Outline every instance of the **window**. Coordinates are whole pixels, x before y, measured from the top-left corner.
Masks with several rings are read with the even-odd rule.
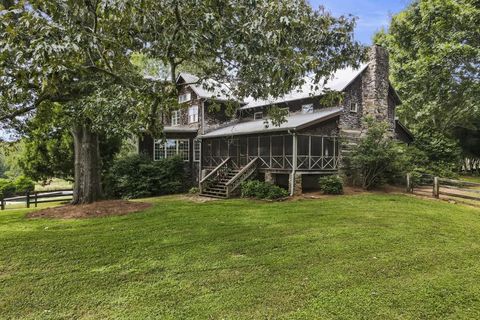
[[[160,140],[156,140],[154,144],[154,160],[157,161],[157,160],[179,156],[182,160],[187,161],[189,160],[189,139],[167,139],[166,141]]]
[[[200,160],[201,145],[201,141],[199,139],[195,139],[193,142],[194,153],[193,154],[194,159],[192,159],[196,162],[199,162]]]
[[[254,120],[258,120],[263,118],[263,112],[255,112],[254,115]]]
[[[171,124],[172,126],[176,126],[180,125],[180,114],[181,116],[180,110],[175,110],[177,111],[173,111],[172,114]]]
[[[191,100],[191,93],[184,93],[186,94],[181,94],[178,99],[179,104],[180,103],[183,103]]]
[[[194,123],[198,122],[198,106],[196,105],[192,105],[194,106],[189,107],[188,111],[189,123]]]
[[[350,112],[354,112],[354,113],[358,112],[358,103],[351,101],[350,104]]]
[[[306,105],[302,105],[302,113],[305,114],[309,113],[313,113],[313,104],[304,104]]]

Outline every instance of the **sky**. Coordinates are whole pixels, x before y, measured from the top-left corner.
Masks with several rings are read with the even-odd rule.
[[[372,44],[372,38],[376,31],[378,31],[383,27],[388,28],[390,17],[395,14],[403,10],[412,1],[408,0],[309,0],[311,4],[315,9],[322,5],[335,16],[352,14],[358,18],[355,33],[355,39],[366,45]]]

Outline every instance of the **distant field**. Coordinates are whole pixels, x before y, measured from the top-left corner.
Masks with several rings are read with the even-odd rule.
[[[143,212],[122,216],[79,220],[25,219],[26,209],[0,212],[0,319],[480,319],[480,209],[401,195],[368,195],[342,196],[316,200],[298,200],[274,203],[238,199],[197,203],[180,196],[171,196],[145,200],[154,203],[153,207]]]
[[[42,191],[60,190],[65,189],[71,189],[74,185],[70,182],[62,179],[58,179],[54,178],[50,184],[43,186],[39,184],[35,184],[35,191],[41,192]]]
[[[476,183],[480,183],[480,176],[460,176],[460,180],[463,180]]]

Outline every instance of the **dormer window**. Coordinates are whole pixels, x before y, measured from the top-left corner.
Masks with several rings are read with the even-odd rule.
[[[191,100],[191,93],[183,93],[185,94],[181,94],[178,99],[178,102],[181,103],[187,102]]]
[[[172,126],[176,126],[180,125],[180,119],[181,113],[180,115],[180,110],[176,110],[172,112],[171,124]]]
[[[350,112],[355,113],[359,112],[358,111],[358,103],[352,101],[351,103],[350,101]]]
[[[304,104],[306,105],[302,105],[302,113],[304,114],[313,113],[313,104]]]
[[[255,112],[254,115],[254,120],[258,120],[263,119],[263,112]]]

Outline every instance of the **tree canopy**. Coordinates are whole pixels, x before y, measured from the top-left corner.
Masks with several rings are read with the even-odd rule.
[[[402,12],[393,17],[389,29],[376,35],[375,42],[388,48],[391,58],[391,73],[393,82],[404,102],[398,113],[406,123],[414,128],[423,127],[434,127],[440,132],[450,134],[455,127],[469,128],[473,119],[477,119],[480,111],[480,0],[416,0]]]
[[[83,194],[100,194],[99,170],[100,166],[99,143],[101,136],[124,136],[145,130],[158,137],[162,129],[157,120],[160,114],[178,107],[175,80],[178,70],[187,64],[199,71],[200,80],[210,78],[229,86],[232,95],[241,98],[248,95],[258,98],[281,95],[303,82],[304,75],[313,74],[317,80],[346,65],[357,65],[363,53],[362,46],[353,41],[354,18],[348,17],[334,17],[321,8],[315,11],[305,0],[258,1],[240,0],[219,1],[179,0],[20,0],[4,2],[0,9],[0,120],[3,126],[27,130],[33,119],[40,115],[53,113],[59,108],[72,132],[75,148],[75,180],[76,194],[83,198]],[[138,54],[157,61],[160,66],[158,74],[147,75],[138,65]],[[97,200],[96,196],[81,201],[89,202]],[[42,123],[49,124],[48,115]]]

